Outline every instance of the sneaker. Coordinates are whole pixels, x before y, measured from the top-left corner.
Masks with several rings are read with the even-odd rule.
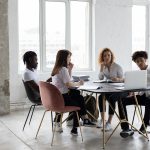
[[[69,120],[67,120],[67,124],[66,122],[67,126],[73,126],[73,119]]]
[[[112,130],[111,124],[108,122],[106,122],[105,127],[105,131],[107,132]],[[103,129],[102,130],[103,132]]]
[[[144,135],[146,132],[143,125],[142,125],[140,129],[140,130]],[[146,130],[147,128],[147,126],[145,125]],[[141,134],[141,133],[140,132],[140,134]]]
[[[77,136],[78,135],[77,128],[73,128],[71,131],[71,133],[72,135]]]
[[[128,138],[126,137],[131,136],[134,134],[134,131],[130,129],[126,129],[128,130],[122,130],[124,131],[120,132],[120,136],[124,138]]]
[[[83,126],[95,126],[96,124],[91,122],[89,119],[84,119],[83,122]]]
[[[61,132],[59,133],[63,132],[63,130],[61,126],[60,122],[57,122],[53,125],[57,127],[56,128],[54,127],[56,132]]]
[[[108,122],[106,122],[105,127],[105,131],[111,131],[112,129],[111,124]]]
[[[97,124],[97,128],[102,128],[103,127],[103,123],[102,118]]]

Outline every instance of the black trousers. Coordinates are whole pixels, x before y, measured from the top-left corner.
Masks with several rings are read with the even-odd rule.
[[[106,100],[110,103],[114,110],[115,110],[116,106],[116,102],[118,99],[117,93],[113,94],[115,93],[108,93],[110,94],[105,94]],[[100,95],[99,98],[99,106],[100,112],[103,112],[103,102],[102,95]],[[109,106],[109,115],[114,115],[114,111],[111,109],[110,104]],[[105,110],[106,112],[106,108],[105,106]]]
[[[80,110],[78,111],[79,115],[79,117],[87,114],[86,113],[85,103],[84,99],[82,95],[76,95],[65,93],[67,94],[62,94],[64,99],[65,105],[66,106],[75,106],[80,107]],[[79,126],[76,113],[75,112],[71,112],[73,113],[73,127],[77,127]],[[60,121],[61,116],[59,115],[58,114],[58,118],[57,122],[61,122]]]
[[[134,96],[130,97],[122,98],[121,101],[120,100],[118,104],[119,108],[119,114],[121,119],[125,119],[125,117],[128,121],[128,116],[126,106],[130,105],[134,105],[136,104],[135,101]],[[142,95],[137,95],[138,104],[142,106],[146,106],[145,107],[144,122],[146,126],[147,125],[149,124],[150,116],[150,99],[146,97],[146,95],[144,94]],[[121,123],[121,127],[124,131],[125,130],[129,129],[129,124],[124,122],[125,123]]]

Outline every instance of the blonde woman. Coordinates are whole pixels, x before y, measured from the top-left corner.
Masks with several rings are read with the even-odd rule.
[[[108,48],[104,48],[100,53],[98,59],[99,67],[100,65],[99,79],[102,80],[104,79],[109,80],[116,82],[123,82],[123,71],[121,67],[121,66],[114,62],[114,55],[112,51]],[[106,131],[110,131],[112,129],[111,124],[112,119],[114,114],[114,112],[109,105],[109,114],[107,122],[106,120],[105,129]],[[100,95],[99,98],[99,107],[101,115],[101,119],[97,126],[98,128],[102,127],[103,113],[103,106],[102,95]],[[117,99],[116,99],[113,97],[111,97],[112,93],[109,93],[105,95],[107,100],[108,100],[112,107],[115,109],[115,106]]]

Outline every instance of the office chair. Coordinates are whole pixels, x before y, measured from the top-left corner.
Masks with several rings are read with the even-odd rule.
[[[29,125],[30,125],[34,111],[36,106],[40,106],[41,104],[41,100],[40,95],[35,92],[29,85],[27,82],[25,82],[22,80],[23,83],[25,88],[26,93],[28,98],[32,104],[29,109],[27,116],[25,120],[24,125],[22,130],[24,131],[24,129],[28,120],[30,114],[31,112],[30,120],[29,121]]]

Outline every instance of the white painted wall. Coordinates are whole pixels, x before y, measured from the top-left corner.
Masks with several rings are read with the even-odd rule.
[[[97,0],[95,6],[95,18],[93,18],[95,21],[94,25],[95,29],[95,33],[93,36],[94,42],[93,46],[93,50],[95,55],[95,66],[94,71],[90,72],[84,72],[81,74],[86,74],[90,75],[92,79],[97,79],[99,68],[97,65],[97,58],[98,52],[100,48],[108,47],[114,51],[116,58],[116,62],[117,62],[125,69],[123,70],[127,70],[131,69],[131,61],[132,39],[131,32],[132,24],[131,26],[132,20],[131,21],[132,14],[130,0],[120,1],[122,0]],[[17,41],[18,40],[15,35],[17,34],[17,7],[14,7],[14,3],[15,4],[17,0],[9,0],[9,25],[10,47],[10,101],[11,103],[16,102],[20,102],[25,101],[26,96],[23,85],[21,79],[22,81],[21,75],[18,74],[17,67],[18,67],[17,63],[18,55],[17,57],[18,52],[18,48]],[[49,76],[50,72],[46,72],[48,73],[40,73],[40,79],[44,80]],[[80,73],[75,73],[78,74]]]
[[[96,7],[95,22],[95,32],[96,36],[95,40],[96,46],[95,44],[96,54],[100,51],[98,50],[101,49],[105,47],[109,47],[114,52],[116,60],[124,69],[125,70],[130,70],[131,68],[131,64],[132,44],[132,33],[131,35],[132,29],[132,8],[130,3],[131,2],[126,0],[126,4],[125,1],[113,0],[115,2],[111,4],[109,0],[97,0]]]

